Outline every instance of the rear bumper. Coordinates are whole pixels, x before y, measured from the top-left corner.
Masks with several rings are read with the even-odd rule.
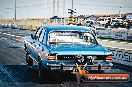
[[[65,64],[67,63],[55,63],[49,62],[51,63],[47,63],[47,65],[51,70],[55,70],[59,69],[64,70],[72,70],[77,69],[77,66],[74,61],[74,63],[70,63],[72,62]],[[101,63],[98,63],[91,65],[86,64],[88,65],[82,65],[83,68],[84,66],[86,70],[105,70],[112,69],[110,68],[114,65],[110,62],[105,62]]]

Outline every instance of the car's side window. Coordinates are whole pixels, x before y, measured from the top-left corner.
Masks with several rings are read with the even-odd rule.
[[[43,29],[41,33],[39,38],[39,42],[43,42],[45,34],[45,29]]]
[[[43,29],[41,28],[39,28],[36,33],[35,35],[35,39],[38,39],[39,38],[41,33]]]

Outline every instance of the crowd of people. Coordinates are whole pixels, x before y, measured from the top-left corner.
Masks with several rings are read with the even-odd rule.
[[[89,27],[102,26],[106,28],[110,27],[111,28],[120,28],[118,27],[123,28],[127,28],[128,29],[132,28],[132,22],[128,21],[113,21],[109,20],[104,24],[99,23],[101,22],[95,21],[88,21],[84,22],[83,20],[82,22],[75,24],[78,26],[84,26]]]

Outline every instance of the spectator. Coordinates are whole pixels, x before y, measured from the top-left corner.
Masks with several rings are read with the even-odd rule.
[[[92,26],[93,28],[94,24],[91,20],[90,25],[91,28]]]
[[[84,26],[89,27],[89,25],[88,20],[84,25]]]

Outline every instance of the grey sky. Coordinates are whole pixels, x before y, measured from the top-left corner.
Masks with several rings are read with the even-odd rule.
[[[65,11],[63,5],[64,0],[59,0],[55,0],[55,11],[53,15],[53,0],[16,0],[17,12],[17,18],[37,18],[52,17],[54,15],[58,15],[63,17],[64,16],[68,16],[68,8],[72,8],[71,7],[72,0],[65,0]],[[76,15],[96,14],[106,14],[119,13],[119,9],[121,12],[122,13],[132,13],[132,0],[73,0],[74,2],[74,10],[75,8],[77,12]],[[15,0],[0,0],[0,17],[5,18],[14,18],[14,4]],[[57,11],[57,2],[59,1],[59,11]]]

